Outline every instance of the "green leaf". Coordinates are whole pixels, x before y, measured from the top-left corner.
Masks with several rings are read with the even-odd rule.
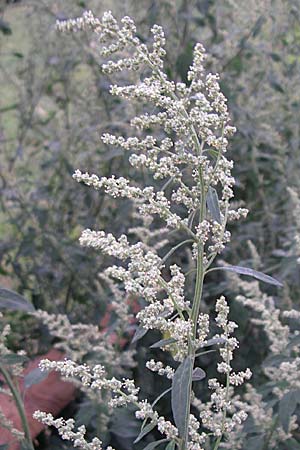
[[[140,432],[140,425],[137,421],[134,416],[134,412],[136,411],[136,408],[128,407],[124,408],[120,408],[115,410],[110,422],[110,426],[109,431],[122,439],[130,439],[132,442]]]
[[[192,375],[192,381],[200,381],[206,377],[206,374],[204,370],[199,367],[197,367],[193,370]]]
[[[177,427],[179,431],[179,435],[182,436],[186,428],[189,412],[189,402],[190,388],[192,380],[193,360],[190,355],[184,359],[184,360],[179,366],[176,370],[172,382],[171,403],[174,420]]]
[[[166,446],[165,450],[175,450],[175,443],[176,442],[172,441]]]
[[[218,158],[219,152],[217,150],[209,149],[205,149],[207,150],[203,150],[208,153],[216,159]]]
[[[24,440],[25,441],[22,441],[21,445],[20,450],[32,450],[33,447],[32,446],[29,442]]]
[[[284,442],[285,448],[285,450],[300,450],[300,445],[299,441],[294,440],[296,439],[291,438]]]
[[[266,22],[266,18],[264,16],[260,16],[254,25],[253,30],[252,28],[252,33],[253,37],[256,37],[259,33],[261,31],[262,25]]]
[[[278,80],[274,74],[270,74],[268,78],[270,84],[273,89],[281,93],[283,93],[285,92],[283,87]]]
[[[289,357],[282,355],[278,354],[280,355],[272,355],[266,358],[263,363],[263,367],[274,366],[281,364],[283,362],[288,362],[292,360],[291,357]]]
[[[292,338],[291,339],[286,348],[289,350],[290,350],[294,347],[300,345],[300,334],[298,335],[297,335]]]
[[[24,376],[24,387],[27,389],[34,385],[39,383],[48,377],[49,373],[49,371],[43,371],[38,367],[37,367]]]
[[[131,343],[134,343],[141,339],[144,335],[145,336],[148,331],[148,329],[146,329],[141,326],[139,326],[136,330],[132,340]]]
[[[12,30],[9,24],[0,18],[0,29],[4,35],[10,35],[12,34]]]
[[[169,388],[164,391],[156,398],[152,404],[152,408],[153,407],[158,403],[158,401],[162,398],[173,389],[171,388]]]
[[[273,61],[277,62],[281,61],[281,55],[276,53],[271,53],[273,52],[269,53],[269,55],[272,59]]]
[[[158,341],[149,347],[152,348],[159,348],[167,345],[172,344],[177,342],[176,339],[172,338],[167,338],[169,339],[163,339]]]
[[[167,439],[162,439],[160,440],[159,440],[155,442],[153,442],[149,444],[145,447],[144,448],[143,450],[151,450],[155,448],[161,444],[168,441]]]
[[[24,297],[15,292],[8,290],[9,289],[0,288],[0,310],[3,309],[15,310],[22,311],[32,312],[35,310],[32,304],[27,301]]]
[[[204,348],[210,346],[219,344],[223,344],[226,343],[226,339],[222,338],[213,338],[208,340],[198,348]]]
[[[197,357],[207,354],[211,353],[215,353],[217,351],[213,349],[211,350],[209,350],[201,352],[196,353],[195,356]]]
[[[8,450],[9,449],[9,445],[7,444],[3,444],[5,445],[0,445],[0,450]]]
[[[163,258],[161,262],[160,266],[163,266],[170,256],[172,256],[173,253],[176,252],[177,249],[186,244],[191,242],[195,242],[191,239],[184,240],[186,241],[181,242],[172,248]]]
[[[246,445],[247,450],[262,450],[264,445],[264,436],[262,435],[259,435],[251,437],[247,440],[247,447]]]
[[[135,439],[134,443],[137,443],[145,436],[151,431],[155,428],[156,424],[156,422],[151,422],[143,428],[136,439]]]
[[[234,272],[239,274],[246,275],[253,277],[261,281],[281,287],[283,286],[283,284],[274,278],[261,272],[248,268],[245,267],[228,265],[229,266],[214,267],[216,268],[211,269],[211,271],[220,270],[222,270]]]
[[[0,357],[1,364],[2,363],[7,365],[22,364],[28,361],[28,357],[24,355],[20,355],[12,353],[11,354],[7,354]]]
[[[285,432],[287,433],[289,428],[290,418],[291,416],[294,412],[296,408],[297,404],[297,395],[296,391],[292,390],[291,390],[282,397],[279,403],[279,419],[282,426]]]
[[[13,52],[13,56],[14,56],[21,59],[22,58],[25,56],[20,52]]]
[[[220,224],[221,224],[221,216],[218,197],[216,190],[210,186],[209,187],[207,197],[206,202],[207,200],[207,206],[211,214],[212,218]]]

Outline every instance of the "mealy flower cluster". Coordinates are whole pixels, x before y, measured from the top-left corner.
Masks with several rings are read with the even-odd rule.
[[[175,425],[157,413],[147,399],[139,400],[139,389],[131,379],[108,378],[102,364],[91,367],[68,360],[61,362],[42,361],[41,368],[59,370],[64,376],[78,379],[86,389],[111,391],[110,407],[126,406],[129,402],[137,408],[136,417],[155,426],[167,442],[181,450],[202,450],[209,442],[217,450],[223,438],[240,428],[247,416],[242,403],[234,395],[234,388],[241,385],[252,376],[250,369],[235,373],[232,367],[233,353],[239,344],[233,334],[237,324],[229,320],[229,308],[224,296],[216,301],[216,322],[221,334],[211,336],[209,315],[202,313],[201,304],[204,278],[216,257],[230,240],[227,222],[245,217],[248,211],[243,208],[233,209],[230,204],[233,194],[234,179],[231,173],[233,162],[227,158],[228,140],[236,130],[230,123],[226,99],[220,89],[219,75],[205,72],[206,51],[200,43],[195,46],[193,62],[187,74],[188,84],[169,80],[164,70],[165,38],[163,29],[157,25],[152,26],[149,46],[145,44],[137,37],[135,24],[131,18],[125,16],[119,24],[110,11],[96,19],[91,12],[86,12],[81,18],[57,23],[58,29],[62,31],[90,29],[97,35],[100,53],[105,60],[101,70],[110,77],[114,74],[117,81],[110,88],[110,94],[138,104],[140,113],[129,122],[136,131],[134,138],[105,133],[101,138],[104,145],[118,147],[128,153],[131,167],[152,173],[153,183],[143,187],[121,176],[103,177],[76,169],[73,179],[116,198],[128,198],[136,207],[136,218],[143,223],[128,231],[127,235],[116,236],[103,230],[83,230],[80,240],[80,244],[100,251],[116,262],[100,275],[114,295],[114,304],[120,317],[126,318],[126,300],[133,298],[142,299],[145,306],[138,312],[139,331],[157,330],[169,339],[162,339],[158,347],[172,354],[174,361],[174,368],[152,359],[145,364],[147,368],[172,381],[172,409]],[[219,345],[220,360],[217,364],[218,377],[207,381],[212,392],[209,402],[205,403],[196,398],[192,383],[205,377],[200,367],[202,347]],[[73,432],[74,424],[37,412],[35,417],[56,427],[63,438],[72,440],[75,446],[91,449],[102,448],[99,440],[89,444],[84,440],[85,429]],[[194,294],[191,299],[186,286],[187,274],[171,257],[183,245],[188,245],[192,255]],[[179,242],[171,251],[164,250],[168,244],[167,236],[172,230]],[[121,71],[127,78],[134,77],[134,83],[125,85],[123,77],[118,84]],[[178,400],[178,386],[187,390],[182,398]],[[198,407],[198,416],[191,414],[191,403]],[[137,70],[140,75],[139,79],[134,75]]]
[[[264,436],[269,436],[270,448],[276,448],[293,436],[293,432],[300,429],[296,414],[291,415],[288,425],[285,430],[274,412],[273,407],[277,407],[284,398],[291,395],[295,397],[300,390],[299,375],[300,364],[299,335],[300,311],[293,309],[281,311],[277,306],[273,297],[262,292],[257,281],[247,281],[239,279],[234,273],[229,274],[230,280],[241,293],[235,299],[244,306],[251,309],[252,315],[251,322],[256,326],[262,328],[269,343],[269,355],[262,367],[263,374],[266,379],[266,396],[249,384],[246,384],[246,392],[244,396],[243,409],[252,419],[254,423]],[[236,429],[231,436],[231,443],[235,442],[235,448],[242,448],[244,434],[242,429]],[[240,400],[236,399],[232,402],[239,404]],[[272,402],[268,401],[271,394]]]

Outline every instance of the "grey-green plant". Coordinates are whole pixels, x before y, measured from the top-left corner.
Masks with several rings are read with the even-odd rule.
[[[109,93],[124,99],[129,106],[131,101],[138,102],[139,114],[129,122],[136,131],[134,138],[105,132],[102,137],[103,143],[129,152],[129,163],[135,168],[152,174],[154,182],[144,187],[121,176],[104,177],[76,170],[73,176],[76,180],[116,198],[129,198],[137,207],[137,219],[160,239],[156,226],[163,226],[165,243],[165,227],[178,239],[177,245],[168,252],[163,251],[164,245],[150,247],[132,233],[117,237],[109,232],[87,229],[82,232],[80,241],[82,245],[96,249],[120,262],[105,269],[104,276],[118,285],[116,301],[121,303],[129,297],[143,299],[145,305],[136,316],[140,324],[134,338],[135,342],[151,330],[158,330],[163,338],[151,346],[172,354],[172,364],[165,366],[162,362],[151,359],[145,364],[148,369],[170,380],[170,388],[159,395],[152,405],[148,399],[139,399],[139,388],[132,379],[108,377],[104,365],[89,366],[69,360],[58,362],[43,360],[41,369],[60,371],[64,376],[78,378],[86,389],[108,391],[111,396],[109,403],[111,408],[134,405],[136,419],[143,420],[142,431],[135,441],[138,442],[156,427],[162,438],[153,440],[144,448],[149,450],[163,444],[167,449],[192,450],[227,448],[237,443],[237,436],[243,431],[243,423],[247,418],[247,398],[243,399],[234,390],[252,377],[250,368],[237,371],[232,368],[233,353],[239,345],[234,333],[238,325],[228,317],[230,312],[228,303],[222,294],[216,301],[213,315],[204,312],[202,299],[205,279],[212,272],[227,272],[249,276],[278,287],[282,284],[270,276],[249,268],[223,263],[218,265],[215,261],[230,240],[228,223],[247,215],[247,209],[232,207],[234,179],[230,173],[234,163],[227,158],[228,140],[236,130],[230,123],[225,97],[219,88],[219,76],[205,72],[206,52],[201,44],[195,45],[192,63],[187,74],[187,83],[170,81],[164,70],[165,40],[163,29],[157,25],[152,26],[152,43],[146,46],[138,37],[133,20],[126,15],[119,24],[109,11],[100,20],[89,11],[77,19],[58,22],[57,26],[62,31],[90,29],[95,33],[95,45],[106,60],[101,68],[108,76],[117,73]],[[49,414],[38,411],[33,415],[47,425],[54,425],[63,439],[70,439],[77,447],[89,449],[102,449],[102,442],[96,437],[90,442],[85,440],[86,429],[81,425],[76,431],[74,419],[55,419]],[[210,393],[207,401],[197,398],[195,386],[199,383],[203,383],[206,375],[201,366],[202,356],[210,346],[216,346],[220,357],[216,365],[216,376],[207,380]],[[187,272],[171,261],[180,246],[190,246],[191,266]],[[158,413],[154,407],[161,398],[170,392],[173,423]],[[283,441],[288,440],[297,427],[294,419],[284,425],[285,434],[279,436]],[[265,449],[272,437],[258,435]],[[193,296],[186,288],[187,284],[193,284]],[[200,411],[197,416],[191,411],[192,405]]]

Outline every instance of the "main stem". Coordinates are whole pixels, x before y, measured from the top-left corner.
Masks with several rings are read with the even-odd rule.
[[[1,363],[0,366],[0,371],[2,374],[6,383],[8,386],[12,394],[17,408],[19,413],[26,440],[30,449],[34,450],[34,447],[32,443],[31,435],[29,427],[27,420],[23,403],[19,392],[18,389],[15,385],[9,373],[6,369]]]
[[[193,371],[196,350],[193,344],[197,336],[197,324],[201,301],[203,288],[204,275],[205,275],[203,263],[204,243],[198,242],[197,247],[198,247],[197,256],[197,269],[195,290],[192,308],[191,318],[193,325],[193,331],[192,340],[189,344],[188,354],[192,359],[191,371]],[[185,428],[179,448],[181,450],[187,450],[189,430],[189,420],[191,404],[192,382],[190,380],[189,391],[189,398],[186,411],[186,415]],[[198,168],[199,181],[201,188],[201,194],[200,217],[199,219],[200,223],[204,220],[206,213],[206,193],[202,170],[202,166]],[[197,132],[193,124],[189,122],[189,125],[197,156],[201,156],[202,152],[203,152],[204,142],[200,143]],[[147,58],[148,66],[158,75],[162,82],[164,82],[164,78],[159,70],[154,66],[149,58]],[[183,118],[189,119],[188,113],[183,106],[182,111]],[[178,99],[175,93],[171,92],[170,95],[173,100],[177,101]],[[194,236],[187,226],[187,231]],[[189,379],[192,380],[192,372]]]
[[[203,287],[204,278],[205,274],[203,262],[204,250],[204,245],[202,242],[198,242],[197,247],[197,257],[196,280],[194,296],[191,315],[192,324],[193,328],[192,341],[189,345],[189,354],[192,358],[193,363],[191,366],[191,371],[193,371],[196,350],[193,344],[197,337],[197,326],[200,309]],[[185,429],[182,440],[182,444],[180,450],[187,450],[189,433],[189,419],[191,406],[192,382],[190,380],[188,401],[186,413]],[[199,220],[200,224],[204,220],[206,213],[206,196],[205,187],[202,174],[202,170],[200,167],[198,171],[199,175],[199,180],[201,187],[201,195],[200,216]],[[202,150],[202,146],[199,147],[199,141],[198,140],[194,140],[198,155]],[[189,377],[192,381],[192,372]]]

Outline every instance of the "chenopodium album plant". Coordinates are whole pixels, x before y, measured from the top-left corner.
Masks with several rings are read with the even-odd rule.
[[[80,19],[57,22],[60,31],[92,29],[101,43],[101,55],[113,58],[101,66],[104,72],[110,75],[115,72],[128,71],[140,72],[135,85],[111,85],[110,94],[138,103],[145,109],[144,113],[132,119],[131,124],[137,131],[137,137],[126,138],[105,133],[101,138],[104,144],[120,147],[130,153],[129,160],[132,166],[140,171],[149,170],[155,181],[152,186],[141,187],[122,177],[103,177],[75,170],[74,179],[96,189],[102,189],[114,198],[124,197],[132,200],[150,230],[158,220],[164,228],[162,238],[165,242],[165,227],[176,233],[178,244],[165,254],[161,245],[150,248],[141,241],[131,243],[126,235],[116,237],[103,231],[83,230],[80,240],[81,245],[97,249],[121,262],[106,269],[103,276],[120,285],[115,289],[118,303],[130,298],[142,298],[146,305],[137,315],[139,325],[135,337],[135,341],[149,330],[159,330],[164,338],[153,346],[171,354],[174,359],[174,368],[152,359],[146,363],[147,368],[170,380],[171,387],[160,395],[152,405],[147,399],[139,399],[139,389],[131,379],[107,378],[105,367],[99,364],[93,367],[68,360],[57,362],[45,360],[40,364],[42,369],[60,371],[64,376],[78,378],[85,388],[111,392],[110,407],[114,408],[131,404],[136,408],[135,417],[143,421],[142,430],[136,442],[156,427],[162,436],[159,440],[146,445],[149,450],[165,443],[165,449],[198,450],[208,447],[217,450],[224,441],[230,440],[230,434],[244,422],[247,416],[240,398],[234,395],[234,388],[241,385],[252,376],[250,369],[234,373],[232,365],[234,351],[239,345],[233,333],[238,325],[229,319],[229,306],[224,296],[216,299],[214,325],[218,327],[218,334],[212,334],[210,330],[213,320],[200,308],[205,276],[213,270],[227,270],[248,275],[276,285],[281,285],[275,279],[254,270],[236,266],[214,266],[214,261],[230,240],[227,223],[246,216],[248,210],[241,208],[235,210],[229,205],[233,195],[234,179],[230,173],[234,163],[226,157],[228,139],[236,130],[231,126],[225,98],[218,83],[219,76],[204,71],[206,52],[201,44],[195,45],[193,62],[188,72],[188,84],[168,80],[163,64],[165,39],[163,29],[155,24],[151,30],[154,42],[148,47],[137,37],[135,25],[131,18],[123,17],[120,25],[110,12],[104,14],[102,19],[95,18],[91,12],[86,12]],[[202,348],[216,344],[220,355],[217,365],[218,378],[209,379],[210,398],[197,417],[191,413],[191,404],[197,404],[194,384],[206,378],[201,366]],[[86,449],[102,449],[102,443],[97,437],[87,443],[84,425],[75,430],[74,420],[55,419],[49,414],[37,411],[34,418],[56,427],[62,438],[71,440],[75,447]],[[177,264],[171,264],[172,256],[182,246],[191,246],[194,265],[186,274]],[[158,414],[154,405],[170,392],[174,424]],[[188,298],[186,286],[187,277],[194,277],[194,298]],[[157,241],[161,238],[156,229]],[[157,129],[156,139],[153,131]]]

